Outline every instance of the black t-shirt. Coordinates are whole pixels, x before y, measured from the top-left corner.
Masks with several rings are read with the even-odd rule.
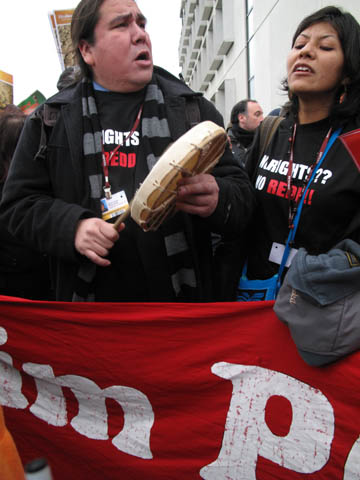
[[[120,234],[119,239],[111,250],[108,258],[112,262],[110,267],[98,267],[95,286],[95,297],[97,301],[169,301],[173,300],[172,290],[162,288],[162,283],[170,284],[167,272],[166,257],[162,239],[158,232],[145,232],[129,217],[125,222],[126,227]],[[105,154],[109,167],[109,178],[112,194],[124,190],[128,201],[132,199],[138,186],[136,179],[145,177],[147,169],[145,158],[141,142],[141,122],[133,134],[129,136],[144,99],[144,91],[127,94],[112,92],[96,91],[95,96],[102,129],[102,137]],[[149,272],[146,264],[144,244],[149,251],[150,255],[157,259],[157,266]],[[122,145],[110,159],[110,154],[120,143]],[[155,290],[158,283],[159,289]],[[139,177],[139,168],[141,172]]]
[[[111,190],[113,194],[121,190],[125,190],[129,202],[134,194],[136,188],[135,181],[135,174],[138,160],[141,156],[140,125],[130,137],[129,135],[135,124],[136,117],[143,102],[144,96],[144,91],[137,92],[125,94],[114,92],[110,92],[96,91],[96,101],[98,109],[102,131],[102,140],[106,158],[109,169],[109,178],[111,186]],[[121,146],[117,150],[110,159],[111,153],[117,146]]]
[[[359,241],[360,213],[358,206],[360,201],[360,177],[358,168],[338,137],[328,153],[311,184],[303,207],[295,240],[295,248],[303,247],[311,254],[315,255],[326,252],[344,238],[352,238]],[[248,157],[246,167],[255,185],[258,204],[251,229],[248,233],[248,278],[267,278],[277,273],[279,265],[268,261],[273,242],[285,244],[289,233],[289,201],[286,197],[287,173],[289,158],[289,139],[291,135],[293,122],[291,118],[287,118],[281,124],[263,158],[258,162],[259,139],[258,135]],[[293,188],[300,192],[308,169],[315,161],[323,141],[330,127],[329,119],[310,124],[298,125],[294,147]],[[355,122],[343,129],[343,133],[358,128]]]

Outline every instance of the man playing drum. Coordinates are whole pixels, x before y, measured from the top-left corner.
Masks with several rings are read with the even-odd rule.
[[[72,40],[82,75],[75,84],[58,92],[43,105],[28,119],[5,186],[1,208],[2,216],[12,233],[38,250],[50,255],[56,298],[60,301],[187,301],[211,301],[213,297],[211,231],[223,235],[237,234],[244,229],[253,210],[254,194],[246,173],[238,166],[228,147],[212,172],[182,177],[178,183],[176,201],[176,214],[169,218],[155,231],[144,232],[130,217],[116,230],[112,224],[125,209],[148,173],[168,146],[191,128],[187,105],[195,101],[200,121],[210,120],[223,127],[222,117],[212,104],[169,73],[153,65],[150,39],[146,31],[146,20],[134,0],[81,0],[73,15],[71,28]],[[47,121],[47,111],[55,112],[55,122]]]

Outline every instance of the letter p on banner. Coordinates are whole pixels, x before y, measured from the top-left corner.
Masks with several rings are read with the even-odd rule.
[[[246,366],[222,362],[213,365],[212,372],[222,378],[232,381],[233,389],[230,407],[228,412],[222,446],[218,458],[212,463],[201,469],[200,476],[208,480],[238,480],[242,479],[256,480],[256,468],[258,457],[261,456],[285,468],[304,474],[313,473],[321,469],[329,459],[331,446],[334,434],[334,414],[332,406],[321,392],[300,381],[281,373],[255,366]],[[292,407],[292,421],[288,434],[283,437],[273,434],[266,423],[265,414],[267,402],[273,396],[283,396],[290,402]]]

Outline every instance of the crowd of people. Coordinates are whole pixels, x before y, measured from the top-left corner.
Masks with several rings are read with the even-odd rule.
[[[23,269],[24,283],[27,269],[35,270],[42,280],[42,297],[65,301],[130,301],[199,302],[236,300],[237,285],[246,263],[248,279],[265,280],[278,274],[286,242],[304,192],[307,192],[290,258],[302,247],[315,256],[326,252],[344,238],[360,241],[360,218],[358,206],[360,191],[358,163],[337,136],[358,129],[360,93],[359,65],[360,27],[352,15],[335,7],[326,7],[304,19],[295,32],[287,61],[287,76],[283,83],[289,100],[279,113],[282,120],[262,155],[261,125],[264,117],[259,101],[245,98],[234,105],[227,130],[229,141],[224,153],[211,174],[184,175],[177,187],[176,213],[156,231],[146,233],[129,217],[115,230],[112,220],[104,220],[101,202],[110,195],[114,202],[129,202],[153,165],[170,144],[192,127],[187,112],[189,102],[196,103],[198,121],[211,120],[224,128],[223,118],[211,102],[192,90],[181,80],[153,64],[150,38],[146,30],[146,20],[133,0],[81,0],[73,14],[71,31],[78,67],[58,83],[59,91],[25,121],[20,113],[2,112],[1,119],[2,202],[0,207],[1,231],[1,293],[39,299],[38,292],[15,289],[10,280],[14,267]],[[11,147],[4,144],[9,135],[2,130],[11,128],[15,139],[22,132],[14,155]],[[309,178],[320,160],[322,164],[315,181]],[[325,159],[320,158],[330,141],[334,142]],[[49,110],[54,120],[47,122]]]

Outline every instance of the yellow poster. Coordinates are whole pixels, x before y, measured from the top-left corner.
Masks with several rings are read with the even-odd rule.
[[[62,69],[64,69],[69,66],[73,66],[75,63],[75,56],[72,48],[71,35],[71,22],[72,16],[74,9],[70,10],[60,10],[54,11],[49,13],[49,18],[54,37],[55,42],[59,57]]]
[[[2,109],[6,107],[6,105],[14,103],[13,102],[13,76],[7,73],[0,70],[0,109]]]

